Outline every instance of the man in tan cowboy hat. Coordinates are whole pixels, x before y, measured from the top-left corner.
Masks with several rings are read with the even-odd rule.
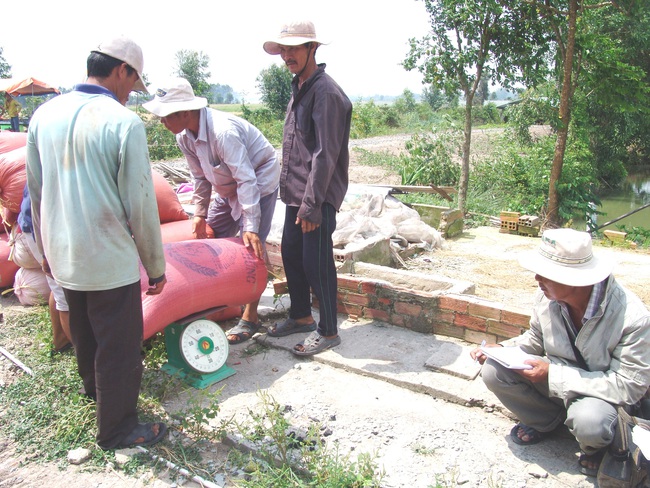
[[[298,355],[312,355],[340,344],[337,325],[337,279],[333,251],[332,234],[336,226],[336,215],[347,192],[349,156],[348,147],[352,108],[351,102],[335,81],[325,73],[325,64],[317,64],[315,58],[316,51],[323,42],[317,35],[312,21],[302,21],[285,24],[276,39],[264,43],[263,48],[267,53],[280,56],[294,77],[292,83],[292,96],[289,102],[284,126],[282,171],[280,181],[280,196],[286,207],[281,249],[291,303],[289,317],[283,322],[267,329],[270,336],[284,336],[295,333],[312,332],[303,342],[296,345],[292,351]],[[318,325],[314,322],[311,309],[310,288],[317,296],[320,308]]]
[[[616,405],[636,405],[648,390],[650,383],[650,314],[639,298],[618,284],[612,274],[613,263],[593,255],[590,234],[570,229],[555,229],[544,231],[539,249],[523,255],[519,261],[523,267],[534,272],[539,288],[533,307],[529,330],[522,335],[499,344],[505,346],[519,346],[523,351],[537,357],[527,361],[531,369],[511,370],[486,357],[479,347],[471,352],[472,357],[483,363],[482,376],[486,385],[520,421],[511,429],[510,438],[518,445],[536,444],[563,422],[577,439],[582,453],[579,460],[579,468],[584,475],[595,476],[605,448],[612,442],[617,416]]]
[[[265,241],[270,231],[277,197],[280,168],[275,149],[258,129],[247,121],[236,116],[207,107],[207,98],[196,97],[189,82],[182,78],[174,78],[158,88],[152,101],[145,103],[143,107],[159,117],[166,128],[176,135],[177,143],[185,156],[194,181],[194,192],[193,199],[196,207],[193,219],[193,232],[196,238],[207,238],[206,224],[211,228],[216,238],[233,237],[239,232],[245,245],[253,250],[259,259],[265,259]],[[229,343],[236,344],[250,339],[260,327],[258,300],[247,305],[238,324],[227,332]],[[213,187],[218,193],[210,204]]]

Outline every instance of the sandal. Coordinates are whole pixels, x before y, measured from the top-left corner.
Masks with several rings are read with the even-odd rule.
[[[533,428],[525,425],[521,423],[518,423],[511,429],[510,434],[511,439],[517,444],[522,445],[531,445],[539,443],[545,437],[546,433],[540,432]],[[523,431],[523,435],[527,436],[529,440],[524,440],[518,435],[520,429]]]
[[[297,333],[312,332],[316,330],[317,326],[316,322],[314,321],[309,324],[301,324],[291,318],[287,318],[285,321],[279,324],[275,324],[267,328],[267,334],[272,337],[282,337]]]
[[[244,319],[240,319],[237,325],[226,332],[226,336],[236,336],[236,339],[232,339],[228,338],[228,342],[232,345],[237,344],[244,342],[248,340],[258,331],[261,326],[261,323],[255,323],[248,321]]]
[[[592,454],[586,454],[585,452],[581,452],[578,462],[580,472],[586,476],[595,477],[597,476],[598,470],[605,453],[605,449],[602,449]],[[596,465],[594,467],[589,467],[588,464]]]
[[[153,423],[138,424],[133,431],[122,440],[118,446],[119,449],[123,448],[152,445],[163,439],[167,431],[167,426],[161,422]],[[158,426],[157,433],[155,431],[155,426]]]
[[[303,342],[294,346],[293,353],[300,356],[310,356],[321,352],[336,346],[341,343],[340,335],[333,338],[327,338],[320,335],[317,331],[313,331]]]

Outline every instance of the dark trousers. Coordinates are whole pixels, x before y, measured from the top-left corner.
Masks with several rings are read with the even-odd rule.
[[[295,224],[299,207],[286,206],[286,211],[281,246],[282,259],[287,281],[291,303],[290,318],[297,319],[311,315],[310,287],[319,301],[320,309],[320,320],[318,324],[318,332],[324,336],[332,336],[337,334],[337,279],[333,251],[332,235],[336,227],[336,211],[331,204],[323,204],[321,209],[322,215],[322,223],[316,230],[303,234],[300,225]]]
[[[143,369],[141,351],[143,332],[143,320],[140,282],[118,288],[102,291],[77,291],[63,288],[70,310],[70,330],[78,365],[78,369],[87,395],[96,395],[97,423],[97,444],[104,449],[113,448],[138,425],[137,404]]]

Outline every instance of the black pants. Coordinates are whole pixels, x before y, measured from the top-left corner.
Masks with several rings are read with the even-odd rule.
[[[295,224],[299,207],[286,207],[285,219],[281,247],[282,259],[287,281],[291,303],[290,318],[297,319],[311,315],[310,286],[318,299],[320,306],[320,319],[317,331],[324,336],[332,336],[337,334],[337,279],[333,251],[332,235],[336,227],[336,211],[331,204],[323,204],[321,208],[322,216],[322,223],[316,230],[303,234],[300,225]]]
[[[87,394],[97,396],[97,444],[104,449],[115,448],[138,424],[137,404],[143,369],[141,351],[143,332],[142,304],[140,282],[106,291],[77,291],[63,288],[70,310],[70,332],[78,363],[78,370]]]

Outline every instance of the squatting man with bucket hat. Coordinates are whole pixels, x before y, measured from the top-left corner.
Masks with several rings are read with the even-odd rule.
[[[486,357],[478,347],[470,355],[483,364],[482,377],[486,385],[519,420],[510,433],[511,440],[518,445],[537,444],[563,422],[578,441],[581,453],[578,463],[581,473],[595,477],[604,452],[613,440],[617,417],[616,406],[633,406],[640,402],[650,386],[650,313],[638,297],[618,284],[612,274],[613,262],[593,255],[591,238],[588,233],[569,229],[554,229],[543,232],[539,249],[522,255],[519,261],[524,268],[534,272],[539,289],[534,301],[529,330],[520,336],[501,342],[502,346],[517,346],[536,358],[524,361],[533,368],[522,370],[509,369]],[[499,347],[496,343],[482,347]]]
[[[285,23],[277,37],[262,44],[267,53],[280,56],[294,77],[292,81],[292,95],[288,105],[284,127],[282,153],[283,161],[280,182],[280,196],[286,207],[281,247],[282,259],[288,285],[291,304],[289,316],[284,322],[268,328],[268,335],[277,337],[297,333],[312,332],[304,341],[293,348],[295,354],[305,356],[315,354],[340,344],[337,325],[337,279],[333,251],[332,234],[336,227],[336,215],[347,192],[349,158],[348,145],[352,108],[352,104],[341,88],[325,71],[325,64],[316,64],[315,54],[323,40],[317,36],[313,23],[308,21]],[[311,309],[310,288],[319,301],[319,323],[315,324]]]
[[[206,224],[211,228],[216,238],[233,237],[239,232],[245,245],[253,250],[259,259],[265,259],[265,241],[270,231],[277,197],[280,168],[274,148],[259,130],[247,121],[236,116],[207,107],[207,98],[196,97],[189,82],[182,78],[175,78],[157,88],[154,99],[144,104],[144,108],[161,118],[163,125],[175,135],[178,145],[185,156],[194,182],[193,201],[196,205],[193,221],[192,231],[196,238],[207,238]],[[250,339],[261,326],[258,314],[259,299],[247,305],[238,324],[226,333],[230,344],[236,344]],[[210,204],[213,187],[218,194]]]

